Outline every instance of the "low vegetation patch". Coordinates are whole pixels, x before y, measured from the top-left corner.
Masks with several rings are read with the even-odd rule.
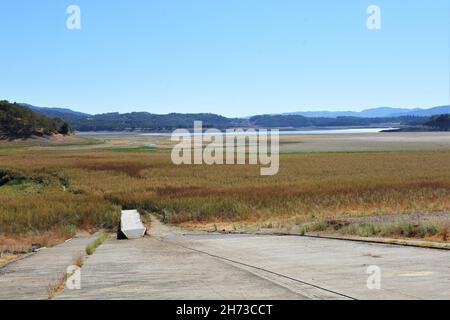
[[[156,148],[155,147],[145,146],[140,146],[136,147],[117,147],[106,149],[106,150],[114,152],[125,153],[138,153],[155,152],[156,150]]]
[[[40,168],[38,172],[25,167],[24,171],[16,169],[0,169],[0,250],[12,249],[20,251],[28,251],[34,242],[42,246],[51,246],[66,239],[73,237],[79,229],[88,231],[103,228],[113,228],[117,226],[120,216],[120,207],[114,205],[108,201],[101,195],[90,194],[68,190],[70,186],[69,178],[61,173],[56,173]]]
[[[19,257],[19,255],[17,254],[4,253],[0,251],[0,268],[3,265],[8,263],[9,262],[13,261]]]
[[[86,249],[86,253],[89,255],[90,255],[94,254],[95,250],[108,238],[108,235],[105,233],[103,233],[87,245]]]
[[[20,172],[16,170],[4,169],[0,169],[0,186],[2,186],[9,183],[14,182],[22,181],[26,179],[26,177]]]
[[[141,177],[140,172],[147,167],[145,164],[128,161],[129,162],[117,162],[109,161],[111,162],[101,161],[82,161],[78,166],[79,168],[84,169],[98,171],[111,171],[125,174],[131,177],[136,178]]]
[[[429,239],[446,242],[449,236],[449,224],[441,221],[432,222],[428,221],[417,222],[407,221],[408,220],[387,223],[367,222],[353,222],[334,220],[327,220],[303,225],[299,229],[300,234],[305,234],[308,232],[326,232],[337,233],[345,235],[356,235],[362,237],[374,237],[397,238],[410,238]]]
[[[64,272],[59,275],[56,280],[48,285],[47,290],[48,299],[50,300],[54,298],[61,292],[64,290],[66,283],[67,280],[70,275]]]
[[[73,265],[75,265],[81,268],[84,264],[85,257],[83,253],[81,252],[74,256],[73,263]]]

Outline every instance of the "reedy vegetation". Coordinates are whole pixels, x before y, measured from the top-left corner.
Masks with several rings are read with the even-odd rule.
[[[123,153],[96,150],[84,151],[39,151],[5,152],[0,151],[0,167],[17,173],[26,178],[19,181],[10,181],[0,187],[0,236],[17,237],[21,234],[37,234],[50,231],[64,237],[71,237],[78,229],[111,228],[118,225],[120,208],[137,208],[156,213],[167,222],[175,224],[197,222],[241,222],[288,221],[300,224],[307,221],[315,221],[331,218],[366,215],[450,210],[450,151],[422,152],[332,153],[290,154],[281,155],[279,175],[271,177],[259,176],[259,167],[245,165],[223,166],[173,166],[168,152],[147,152]]]

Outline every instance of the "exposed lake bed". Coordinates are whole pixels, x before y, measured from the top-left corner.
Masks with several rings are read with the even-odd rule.
[[[436,149],[441,150],[446,150],[450,149],[450,132],[381,132],[384,128],[361,128],[359,129],[323,130],[316,131],[312,130],[304,131],[284,131],[280,132],[280,152],[347,152],[370,151],[395,151],[432,150]],[[150,146],[162,149],[170,149],[174,144],[167,133],[144,133],[122,132],[79,132],[79,136],[103,141],[103,145],[87,146],[87,148],[111,147]]]

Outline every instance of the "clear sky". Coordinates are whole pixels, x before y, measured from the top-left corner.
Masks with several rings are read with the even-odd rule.
[[[0,98],[50,107],[67,107],[89,113],[144,111],[156,113],[183,112],[211,112],[231,116],[314,110],[359,110],[369,107],[387,106],[400,107],[428,107],[449,104],[450,85],[449,80],[450,5],[448,0],[313,0],[70,0],[16,0],[0,2],[0,51]],[[381,30],[368,30],[366,9],[371,3],[381,7]],[[67,8],[72,3],[81,8],[81,30],[66,29]]]

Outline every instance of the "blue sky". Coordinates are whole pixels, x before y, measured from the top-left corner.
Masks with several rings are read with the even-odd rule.
[[[67,107],[89,113],[144,111],[156,113],[183,112],[211,112],[231,116],[314,110],[359,110],[369,107],[386,106],[414,108],[449,104],[450,85],[449,80],[450,6],[448,0],[423,1],[419,0],[348,0],[344,1],[322,0],[309,1],[291,0],[73,0],[16,0],[0,2],[0,37],[2,44],[0,56],[0,98],[50,107]],[[81,30],[67,30],[66,25],[66,9],[72,3],[81,8]],[[368,30],[366,8],[374,3],[381,8],[382,30]]]

